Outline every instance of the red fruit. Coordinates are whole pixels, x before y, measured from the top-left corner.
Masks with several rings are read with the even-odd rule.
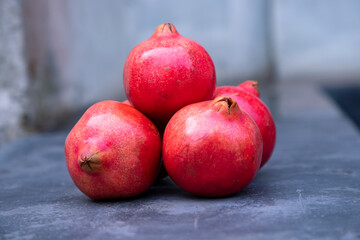
[[[273,150],[275,146],[276,138],[276,127],[272,116],[270,111],[264,103],[256,96],[261,94],[252,94],[256,92],[254,88],[249,92],[240,87],[225,86],[223,87],[219,87],[215,90],[214,97],[223,96],[227,96],[233,98],[238,104],[240,108],[249,114],[256,123],[260,130],[262,136],[263,142],[263,154],[262,158],[261,167],[269,160],[272,154]]]
[[[87,110],[68,135],[65,144],[65,158],[70,175],[76,185],[84,194],[93,199],[108,199],[130,197],[141,193],[151,186],[157,177],[160,165],[161,143],[160,137],[158,131],[152,122],[136,109],[127,105],[114,101],[103,101],[92,106]]]
[[[166,170],[175,183],[187,191],[197,195],[209,197],[217,197],[229,195],[237,192],[247,186],[254,178],[259,168],[261,162],[262,148],[262,139],[258,128],[252,119],[243,111],[239,108],[237,104],[232,98],[224,97],[219,97],[212,101],[208,101],[192,104],[185,107],[178,111],[170,120],[165,130],[163,141],[163,159]]]
[[[159,25],[153,35],[147,40],[136,46],[130,53],[125,64],[123,78],[124,87],[127,97],[132,105],[154,121],[157,126],[165,126],[173,114],[181,108],[189,104],[210,99],[213,95],[216,85],[216,77],[214,65],[212,59],[203,47],[193,40],[181,36],[171,23]]]
[[[258,97],[260,98],[260,93],[258,89],[258,82],[256,81],[248,80],[244,82],[239,84],[237,87],[242,89],[243,90],[253,94]]]

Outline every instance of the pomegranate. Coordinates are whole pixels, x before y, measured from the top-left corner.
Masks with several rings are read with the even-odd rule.
[[[213,95],[216,85],[216,77],[215,68],[212,59],[203,47],[193,40],[184,37],[179,34],[173,24],[169,23],[158,25],[152,37],[136,46],[130,53],[125,63],[123,75],[123,79],[124,87],[127,97],[132,105],[151,119],[159,127],[165,128],[166,124],[173,114],[181,108],[189,104],[197,102],[211,99]]]
[[[161,142],[160,136],[154,124],[140,112],[134,108],[116,101],[103,101],[92,106],[88,109],[72,129],[67,137],[65,144],[65,157],[67,166],[71,177],[76,185],[84,194],[93,199],[97,200],[130,197],[141,193],[151,186],[158,174],[160,166]]]
[[[185,107],[178,111],[170,120],[165,130],[163,141],[163,159],[166,170],[175,183],[188,192],[198,195],[208,197],[219,197],[233,194],[246,187],[254,178],[259,168],[261,162],[262,148],[262,141],[260,132],[255,123],[248,114],[241,110],[233,99],[228,97],[219,97],[212,101],[206,101],[192,104]]]
[[[260,96],[260,93],[257,94],[258,91],[256,87],[251,88],[247,87],[244,89],[243,85],[249,86],[249,82],[245,82],[242,86],[235,87],[229,86],[218,87],[214,94],[215,97],[220,96],[227,96],[233,98],[237,102],[241,109],[248,113],[256,123],[260,130],[262,136],[263,142],[263,154],[261,163],[261,167],[269,160],[271,156],[275,146],[276,138],[276,127],[271,112],[258,96]]]

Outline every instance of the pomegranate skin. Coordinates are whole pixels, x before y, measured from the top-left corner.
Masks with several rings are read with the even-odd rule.
[[[249,92],[240,87],[224,86],[223,87],[219,87],[215,90],[214,97],[221,96],[227,96],[233,98],[237,102],[241,109],[250,115],[255,122],[259,128],[262,136],[263,142],[263,154],[260,168],[269,160],[271,156],[275,146],[276,140],[276,127],[272,115],[270,111],[257,95],[253,93],[253,90]]]
[[[113,101],[104,101],[93,105],[86,111],[67,136],[65,143],[65,157],[68,170],[72,179],[77,187],[86,195],[90,198],[98,200],[112,199],[130,197],[137,195],[148,189],[157,177],[160,165],[161,141],[158,131],[153,123],[141,113],[134,108],[119,102]]]
[[[212,59],[203,47],[195,41],[180,35],[171,23],[159,25],[151,37],[138,45],[131,51],[125,63],[123,75],[123,82],[126,95],[132,105],[151,119],[159,127],[165,128],[166,124],[173,114],[181,108],[189,104],[201,101],[209,100],[212,98],[216,85],[216,77],[215,68]]]
[[[235,193],[246,187],[254,178],[259,168],[261,162],[262,148],[262,141],[260,131],[252,119],[243,111],[237,106],[236,102],[229,98],[220,98],[210,101],[206,101],[189,105],[178,111],[170,120],[165,130],[163,141],[163,159],[165,167],[169,175],[175,183],[185,190],[193,194],[206,197],[220,197],[230,195]]]

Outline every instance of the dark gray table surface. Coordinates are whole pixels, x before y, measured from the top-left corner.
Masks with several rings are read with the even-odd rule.
[[[89,199],[80,192],[71,181],[65,165],[63,147],[66,132],[42,134],[18,140],[3,146],[0,150],[0,239],[248,239],[360,239],[360,135],[353,125],[317,86],[309,84],[285,84],[273,88],[271,98],[275,103],[270,105],[275,115],[278,133],[276,148],[271,160],[259,173],[250,186],[237,194],[228,198],[212,199],[199,198],[191,195],[178,188],[169,178],[159,181],[145,193],[135,198],[118,201],[104,202],[96,202]]]

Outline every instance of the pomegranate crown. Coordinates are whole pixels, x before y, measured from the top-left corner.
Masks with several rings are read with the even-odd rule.
[[[156,29],[153,35],[153,37],[168,36],[174,36],[179,35],[176,28],[175,27],[172,23],[165,23],[160,25],[156,28]]]
[[[221,96],[214,99],[213,104],[220,103],[222,103],[221,104],[217,110],[219,112],[223,106],[227,106],[227,110],[229,115],[230,115],[232,110],[237,106],[237,102],[233,99],[230,97]]]

